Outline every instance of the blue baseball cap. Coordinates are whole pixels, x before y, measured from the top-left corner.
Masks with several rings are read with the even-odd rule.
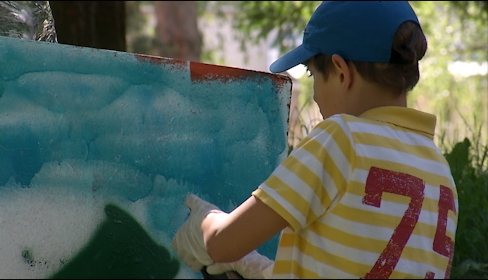
[[[394,35],[399,26],[406,21],[412,21],[420,25],[416,15],[408,1],[324,1],[317,8],[309,21],[304,31],[302,44],[278,59],[270,65],[270,73],[281,73],[299,64],[305,63],[314,56],[320,53],[330,55],[337,54],[348,60],[368,62],[389,62]]]

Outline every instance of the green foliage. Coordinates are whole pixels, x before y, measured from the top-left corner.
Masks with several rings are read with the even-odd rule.
[[[428,52],[420,62],[421,79],[409,96],[409,106],[434,114],[438,116],[437,135],[441,136],[436,140],[441,144],[446,141],[457,143],[465,137],[475,138],[484,143],[488,141],[487,135],[488,129],[488,86],[487,75],[474,74],[469,76],[465,76],[451,72],[455,62],[476,63],[480,64],[488,62],[488,37],[487,20],[488,14],[486,2],[466,1],[445,2],[441,1],[412,1],[411,3],[418,16],[428,41]]]
[[[478,25],[486,25],[488,18],[488,2],[484,1],[448,1],[448,5],[450,5],[452,9],[456,10],[459,14],[462,22],[474,21]]]
[[[266,40],[271,33],[273,37],[271,45],[280,49],[282,53],[288,51],[296,46],[296,40],[302,37],[303,30],[314,11],[321,1],[212,1],[217,3],[218,9],[221,10],[223,6],[232,7],[233,12],[231,17],[233,29],[237,31],[236,36],[241,41],[241,49],[245,50],[245,43],[248,42],[256,44],[261,40]],[[221,13],[216,15],[220,17],[225,17],[225,14]]]
[[[458,215],[458,226],[455,241],[455,249],[451,273],[451,279],[459,279],[488,278],[488,231],[488,193],[488,169],[485,164],[488,159],[488,146],[482,146],[481,150],[472,145],[471,141],[466,138],[461,142],[456,143],[451,151],[445,155],[450,165],[452,174],[457,188],[459,206]]]

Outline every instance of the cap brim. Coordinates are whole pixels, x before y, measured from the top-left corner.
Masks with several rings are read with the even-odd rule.
[[[307,50],[302,44],[296,48],[275,61],[271,64],[269,68],[270,72],[275,73],[280,73],[292,68],[299,64],[307,62],[311,58],[319,52]]]

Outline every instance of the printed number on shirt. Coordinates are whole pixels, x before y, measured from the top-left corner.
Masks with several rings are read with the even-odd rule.
[[[387,245],[370,271],[364,278],[389,278],[399,260],[404,247],[413,231],[419,217],[424,197],[424,182],[420,179],[411,175],[378,168],[372,167],[369,172],[365,187],[365,195],[362,201],[364,204],[376,207],[380,207],[383,192],[391,193],[409,197],[411,200],[406,211],[399,224],[395,229]],[[449,262],[444,278],[449,278],[449,274],[454,250],[454,241],[446,235],[447,219],[449,210],[456,212],[454,198],[451,189],[441,185],[438,207],[438,219],[436,231],[433,244],[433,250],[442,255],[449,258]],[[434,278],[434,272],[427,272],[424,278],[429,279]]]

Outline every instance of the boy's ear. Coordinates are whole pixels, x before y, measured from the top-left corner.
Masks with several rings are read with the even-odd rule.
[[[346,91],[352,87],[353,77],[352,69],[349,66],[346,62],[341,56],[337,54],[333,54],[332,57],[332,62],[335,66],[336,74],[339,79],[342,86],[343,91]]]

